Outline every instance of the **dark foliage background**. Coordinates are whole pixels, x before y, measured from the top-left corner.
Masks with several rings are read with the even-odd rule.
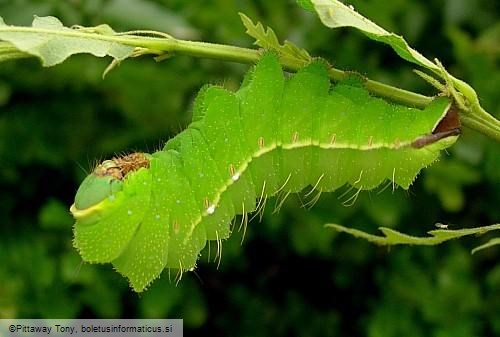
[[[340,193],[324,196],[312,211],[303,210],[298,197],[289,198],[279,214],[272,215],[272,199],[262,222],[252,221],[242,246],[240,231],[226,241],[220,270],[204,256],[195,276],[188,273],[177,287],[166,274],[142,295],[131,292],[126,283],[109,265],[85,265],[72,247],[72,220],[68,209],[80,181],[96,161],[126,150],[154,150],[189,123],[191,103],[198,89],[206,82],[237,88],[248,66],[179,56],[158,64],[147,58],[124,62],[103,81],[100,76],[109,61],[81,54],[54,68],[43,69],[35,59],[0,64],[0,318],[142,317],[153,318],[183,318],[187,335],[256,336],[439,336],[500,336],[500,279],[499,248],[493,248],[471,256],[470,249],[492,237],[468,238],[434,247],[408,247],[382,248],[324,229],[323,223],[334,222],[374,232],[381,225],[420,235],[433,228],[435,222],[450,223],[451,228],[491,224],[500,220],[500,152],[497,143],[469,130],[439,163],[422,173],[410,192],[363,193],[353,207],[341,206]],[[9,24],[30,24],[33,15],[57,15],[66,25],[79,24],[91,26],[109,22],[116,30],[155,29],[185,38],[247,46],[253,41],[245,35],[237,14],[238,10],[275,28],[279,36],[291,40],[344,69],[354,69],[382,81],[431,95],[434,91],[410,72],[411,68],[397,58],[389,48],[370,42],[356,32],[346,30],[332,31],[323,27],[315,16],[298,8],[293,1],[73,0],[0,0],[0,14]],[[487,109],[499,117],[498,89],[500,85],[499,59],[500,41],[499,2],[486,0],[351,1],[354,7],[381,25],[406,37],[409,43],[429,57],[438,57],[456,75],[474,85]]]

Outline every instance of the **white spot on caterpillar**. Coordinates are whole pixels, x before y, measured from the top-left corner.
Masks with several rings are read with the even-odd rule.
[[[133,213],[132,210],[128,210],[127,213],[130,217]]]
[[[204,175],[201,171],[199,174],[199,177],[204,177]]]
[[[214,213],[215,211],[215,205],[210,205],[207,209],[207,213],[210,215]]]
[[[161,182],[161,178],[157,178],[157,182]]]
[[[156,214],[155,217],[156,220],[159,220],[160,219],[160,215],[158,214]]]
[[[237,172],[230,178],[234,181],[237,181],[240,177],[240,173],[238,172]]]
[[[176,201],[177,204],[180,204],[180,200],[178,198]]]

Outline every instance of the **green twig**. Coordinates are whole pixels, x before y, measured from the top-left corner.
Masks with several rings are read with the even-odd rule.
[[[123,35],[120,33],[114,35],[97,33],[92,31],[79,30],[75,29],[71,30],[53,30],[30,27],[8,26],[1,26],[0,31],[11,32],[16,32],[33,33],[91,39],[106,41],[115,42],[125,45],[153,50],[157,53],[161,52],[171,54],[181,54],[199,57],[243,63],[255,63],[259,60],[261,53],[259,50],[219,44],[195,41],[182,40],[171,37],[160,38],[148,36],[128,35]],[[423,108],[433,99],[423,95],[395,87],[390,86],[370,79],[366,79],[365,85],[367,89],[374,94],[402,104]],[[296,71],[305,65],[305,63],[283,55],[280,60],[284,68],[290,71]],[[332,80],[337,81],[345,78],[348,74],[342,70],[331,68],[329,72]]]
[[[114,42],[126,45],[148,50],[152,53],[160,56],[164,54],[182,54],[197,57],[244,63],[256,63],[259,59],[261,54],[259,50],[212,43],[176,39],[165,34],[163,38],[147,36],[113,34],[101,34],[96,32],[73,29],[61,30],[42,29],[33,27],[1,26],[0,32],[23,33],[32,33],[72,37]],[[427,106],[433,98],[368,79],[366,79],[365,84],[366,89],[375,95],[382,97],[395,102],[420,108]],[[481,108],[478,102],[473,101],[468,111],[463,111],[462,118],[463,125],[473,129],[495,140],[500,141],[500,122]],[[282,66],[289,71],[296,71],[305,65],[304,61],[282,55],[280,59]],[[345,78],[349,73],[335,68],[330,68],[329,73],[331,79],[337,81]],[[17,57],[28,57],[27,52],[10,50],[12,44],[0,46],[9,49],[10,54]],[[452,80],[466,89],[473,90],[464,82],[452,78]]]

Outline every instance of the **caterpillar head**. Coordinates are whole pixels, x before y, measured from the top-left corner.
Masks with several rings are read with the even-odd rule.
[[[70,210],[74,217],[81,222],[88,223],[93,223],[98,220],[98,213],[104,206],[104,201],[122,190],[124,180],[129,173],[137,170],[142,167],[149,168],[149,159],[145,153],[133,153],[128,155],[117,157],[104,161],[95,168],[92,173],[86,177],[79,187],[75,197],[75,201]]]

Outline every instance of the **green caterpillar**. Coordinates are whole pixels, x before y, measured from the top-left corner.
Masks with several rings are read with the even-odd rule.
[[[112,263],[117,270],[128,278],[134,291],[142,291],[166,268],[189,270],[194,268],[199,254],[209,240],[223,240],[231,234],[231,220],[238,214],[246,214],[256,209],[256,201],[275,195],[279,191],[298,192],[310,185],[319,192],[333,191],[347,183],[360,191],[373,189],[387,179],[407,190],[420,170],[436,160],[440,151],[452,145],[458,137],[459,125],[448,98],[437,98],[424,110],[395,105],[369,95],[361,86],[351,82],[331,86],[325,65],[318,61],[313,62],[288,79],[284,75],[276,55],[268,52],[246,76],[240,89],[235,93],[213,86],[204,87],[196,98],[192,124],[166,144],[163,150],[150,154],[137,153],[103,162],[81,184],[71,210],[77,221],[74,228],[74,244],[85,261],[96,263]]]

